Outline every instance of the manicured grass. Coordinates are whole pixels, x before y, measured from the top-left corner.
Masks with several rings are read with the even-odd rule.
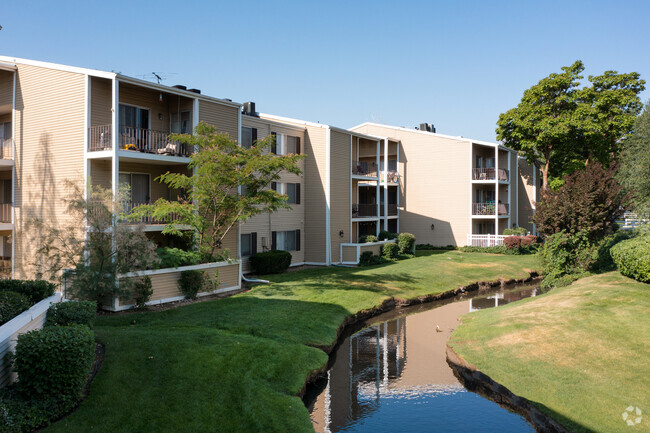
[[[95,431],[128,432],[313,432],[308,412],[297,395],[310,371],[321,368],[327,361],[327,354],[312,346],[326,346],[334,342],[338,328],[346,316],[377,305],[389,297],[411,298],[426,294],[442,292],[474,282],[527,276],[527,270],[537,268],[534,256],[504,256],[470,253],[428,251],[413,259],[369,268],[338,268],[314,269],[267,277],[273,284],[256,287],[247,293],[224,299],[194,304],[164,312],[132,314],[99,318],[95,325],[96,337],[106,345],[105,362],[92,385],[90,395],[75,413],[48,428],[47,432],[90,432]]]
[[[463,324],[452,334],[451,345],[463,358],[496,381],[510,389],[514,394],[527,398],[573,431],[615,432],[650,431],[650,286],[612,272],[582,279],[567,287],[556,289],[542,296],[528,299],[493,310],[486,310],[463,316]],[[630,404],[643,410],[643,422],[632,429],[623,421],[622,414]]]

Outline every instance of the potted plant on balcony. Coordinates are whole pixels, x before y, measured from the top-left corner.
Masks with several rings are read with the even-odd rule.
[[[136,145],[134,144],[129,144],[131,143],[127,144],[126,143],[123,147],[125,151],[126,150],[137,151],[138,150]]]

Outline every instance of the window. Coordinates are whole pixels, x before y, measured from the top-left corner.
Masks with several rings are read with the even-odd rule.
[[[271,153],[278,155],[295,154],[301,154],[300,143],[300,137],[291,136],[287,135],[279,134],[275,132],[271,132],[271,136],[273,137],[273,143],[271,147]]]
[[[242,234],[241,237],[241,257],[247,257],[257,253],[257,234],[255,231],[254,233]]]
[[[490,222],[482,222],[480,223],[476,223],[476,233],[474,234],[494,234],[494,223]]]
[[[476,191],[477,203],[494,203],[495,201],[495,191],[491,190],[487,190],[477,189]]]
[[[278,193],[287,195],[288,197],[287,204],[300,204],[300,183],[282,183],[272,182],[271,189],[277,191]]]
[[[119,118],[120,126],[124,132],[125,127],[149,129],[149,109],[146,109],[132,106],[119,104]]]
[[[183,111],[179,113],[171,113],[171,133],[187,134],[191,133],[191,111]]]
[[[250,148],[254,145],[257,140],[257,129],[248,127],[242,127],[242,141],[241,145],[245,148]]]
[[[272,232],[272,249],[288,251],[300,251],[300,230],[293,230],[291,231],[284,231]]]
[[[123,173],[119,173],[119,179],[120,189],[127,188],[130,193],[130,202],[133,203],[145,204],[150,202],[150,179],[149,174]]]

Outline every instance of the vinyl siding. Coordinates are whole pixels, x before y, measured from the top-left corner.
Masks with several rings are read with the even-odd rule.
[[[357,248],[354,246],[343,246],[342,249],[342,261],[347,262],[357,262],[357,255],[356,257]]]
[[[331,248],[332,262],[335,263],[341,262],[340,244],[350,242],[350,226],[351,218],[350,195],[351,176],[350,143],[350,134],[346,134],[336,131],[331,131],[331,145],[330,149],[331,153],[330,165],[331,173],[331,209],[330,213],[331,237]],[[344,231],[344,237],[340,236],[340,231]]]
[[[0,71],[0,113],[4,113],[11,112],[13,105],[13,89],[14,73],[9,71]]]
[[[64,200],[69,196],[65,181],[83,182],[84,131],[85,108],[85,75],[25,65],[18,65],[15,132],[16,156],[15,220],[16,224],[15,257],[16,278],[34,278],[32,262],[39,259],[34,256],[41,233],[28,229],[32,218],[39,218],[49,225],[60,228],[74,222],[68,214]],[[79,236],[83,236],[80,227]]]
[[[306,156],[304,174],[305,232],[304,253],[306,262],[326,263],[326,243],[325,239],[326,229],[326,143],[327,129],[308,126],[305,135],[304,145]]]
[[[535,185],[533,185],[533,166],[528,164],[525,159],[519,159],[518,163],[519,169],[518,190],[519,188],[518,199],[518,204],[519,226],[525,228],[532,233],[533,229],[532,219],[534,206],[534,196]]]
[[[238,140],[238,116],[239,108],[223,105],[217,103],[200,100],[199,103],[199,120],[207,123],[216,127],[219,132],[230,134],[231,139]]]
[[[92,77],[90,86],[91,114],[90,126],[108,125],[112,124],[112,81],[107,79]]]

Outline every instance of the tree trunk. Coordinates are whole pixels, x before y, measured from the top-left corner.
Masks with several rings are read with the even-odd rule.
[[[544,166],[542,168],[543,179],[541,191],[544,192],[548,191],[548,174],[550,163],[549,159],[546,159]]]

